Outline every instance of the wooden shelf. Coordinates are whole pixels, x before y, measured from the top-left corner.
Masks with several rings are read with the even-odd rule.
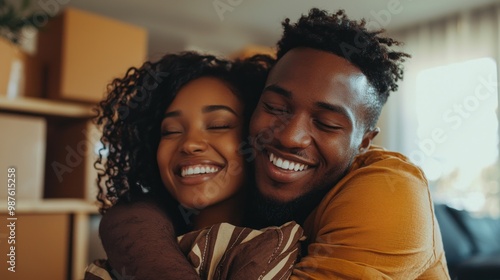
[[[68,102],[51,100],[39,98],[30,98],[26,97],[20,98],[9,98],[0,96],[0,111],[6,111],[29,114],[74,118],[90,118],[94,116],[91,105],[85,105]]]
[[[74,280],[82,279],[85,269],[88,264],[89,248],[88,249],[90,214],[98,214],[98,206],[92,202],[79,199],[42,199],[38,200],[30,199],[16,199],[15,212],[19,225],[24,223],[23,220],[30,221],[41,218],[45,221],[54,219],[51,215],[56,214],[60,216],[70,216],[65,220],[72,220],[69,224],[71,228],[51,228],[53,229],[42,228],[38,229],[46,235],[50,233],[50,237],[54,234],[61,236],[67,239],[60,244],[53,244],[52,246],[59,250],[66,250],[70,257],[67,263],[71,268],[71,279]],[[23,240],[28,243],[32,240],[36,240],[38,232],[18,232],[17,236],[18,240]],[[0,215],[8,218],[11,216],[5,215],[8,211],[7,206],[7,201],[4,199],[0,199]],[[42,254],[37,249],[27,248],[26,252],[34,250],[37,253]],[[19,217],[25,213],[26,217]],[[21,231],[21,225],[18,230]],[[58,220],[62,220],[59,216]]]
[[[38,200],[22,199],[16,199],[15,211],[16,215],[24,213],[34,214],[61,213],[73,213],[98,214],[98,205],[93,202],[86,201],[81,199],[42,199]],[[3,199],[0,202],[0,213],[7,213],[7,200]]]

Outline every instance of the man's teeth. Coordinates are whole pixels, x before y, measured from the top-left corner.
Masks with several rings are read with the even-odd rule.
[[[274,165],[280,168],[292,171],[302,171],[307,169],[308,167],[307,165],[283,159],[276,156],[272,153],[270,153],[269,158],[270,162]]]
[[[204,174],[215,173],[219,171],[219,169],[218,167],[210,166],[190,166],[182,168],[181,173],[181,177],[192,175]]]

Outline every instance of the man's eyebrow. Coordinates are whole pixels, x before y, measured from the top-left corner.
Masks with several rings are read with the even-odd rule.
[[[292,92],[282,87],[275,84],[273,84],[264,88],[263,92],[267,91],[271,91],[280,95],[281,95],[286,98],[291,99],[292,97]]]
[[[315,105],[317,107],[342,115],[351,123],[351,126],[353,123],[351,115],[345,108],[341,106],[328,103],[324,102],[316,102]]]
[[[202,108],[202,110],[203,113],[208,113],[220,110],[224,110],[232,113],[237,116],[239,115],[233,110],[233,109],[228,106],[224,105],[209,105]]]

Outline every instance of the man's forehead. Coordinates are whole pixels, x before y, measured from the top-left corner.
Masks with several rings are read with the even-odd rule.
[[[271,71],[269,76],[268,82],[277,82],[269,80],[283,79],[306,80],[317,82],[327,82],[333,79],[340,79],[355,75],[365,75],[358,68],[346,59],[335,54],[310,48],[296,48],[291,50],[278,60],[276,64]]]
[[[347,91],[364,92],[370,85],[368,80],[364,74],[354,65],[345,59],[334,54],[324,51],[308,48],[296,48],[285,54],[277,63],[272,70],[269,76],[266,84],[267,86],[275,84],[293,92],[293,91],[301,89],[305,91],[311,91],[315,90],[324,92],[333,89],[337,92]]]
[[[323,68],[328,67],[332,70],[340,71],[361,72],[359,68],[343,57],[333,53],[321,50],[311,48],[299,47],[293,49],[289,51],[282,57],[277,61],[275,68],[280,65],[284,64],[288,66],[296,66],[296,64],[304,66],[313,66]]]

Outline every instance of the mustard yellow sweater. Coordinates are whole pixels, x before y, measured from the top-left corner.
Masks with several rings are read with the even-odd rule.
[[[292,279],[449,279],[439,227],[433,211],[433,205],[426,178],[421,170],[409,162],[407,158],[398,153],[386,151],[378,147],[373,148],[356,158],[348,174],[332,188],[319,205],[309,216],[304,225],[305,234],[308,238],[308,252],[294,268]]]

